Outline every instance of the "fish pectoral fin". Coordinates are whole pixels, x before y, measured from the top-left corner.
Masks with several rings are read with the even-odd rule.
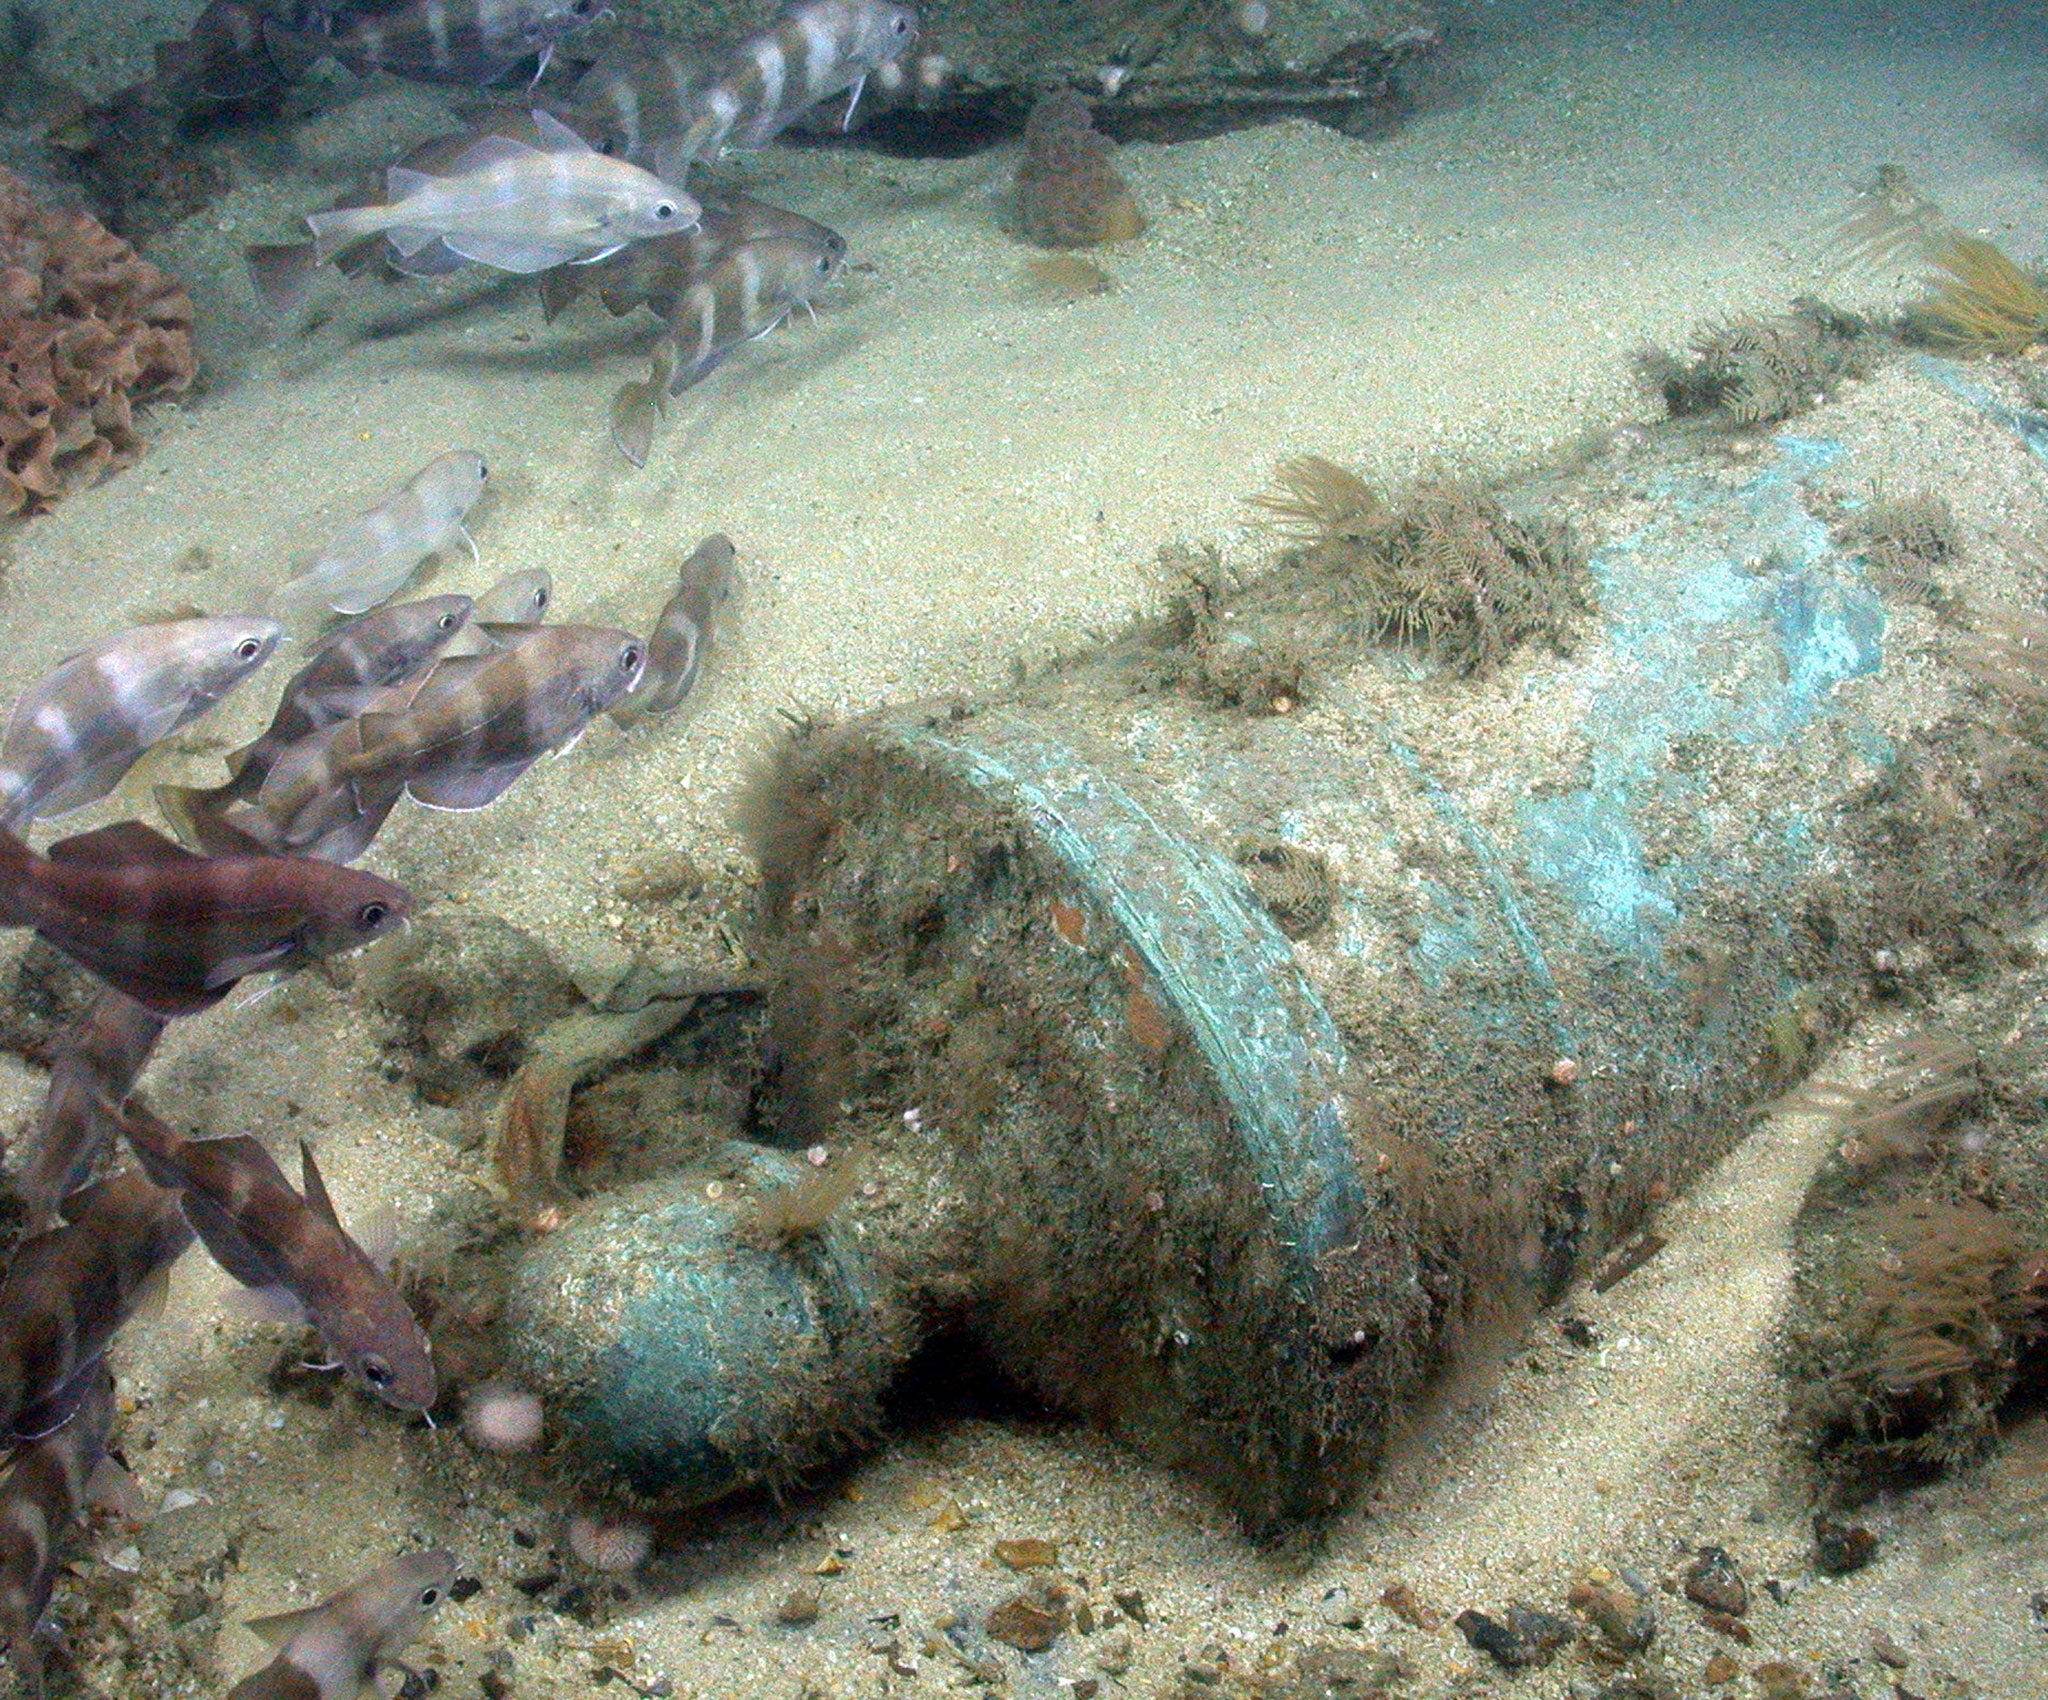
[[[325,1608],[322,1604],[287,1612],[246,1620],[243,1626],[273,1648],[282,1648],[319,1616]]]
[[[242,1287],[260,1292],[281,1286],[275,1260],[261,1249],[226,1211],[203,1195],[187,1188],[180,1193],[181,1204],[188,1222],[217,1264]]]
[[[387,244],[401,260],[409,261],[435,244],[445,242],[440,232],[423,227],[399,226],[387,232]]]
[[[501,796],[533,763],[535,757],[478,770],[461,770],[415,778],[408,781],[407,790],[416,802],[431,808],[459,812],[470,812],[484,808]]]
[[[627,243],[618,243],[604,248],[568,262],[575,265],[590,265],[606,259],[623,250]]]
[[[584,154],[594,154],[597,150],[583,137],[569,126],[544,109],[532,108],[531,113],[532,123],[545,151]]]
[[[128,1308],[130,1321],[146,1325],[160,1320],[169,1304],[171,1263],[166,1262],[156,1265],[132,1292]]]
[[[175,863],[199,859],[189,851],[161,833],[138,821],[123,821],[51,844],[46,854],[51,860],[83,865],[113,868],[149,864]]]
[[[442,236],[448,247],[467,258],[498,269],[518,274],[538,273],[558,265],[578,262],[588,250],[582,245],[570,247],[530,240],[526,241],[471,233],[461,233]]]
[[[252,1323],[281,1326],[310,1323],[311,1317],[306,1308],[286,1286],[274,1283],[262,1286],[236,1286],[223,1297],[222,1308]]]
[[[242,978],[280,966],[289,959],[298,947],[296,939],[286,939],[258,951],[222,959],[210,968],[202,982],[209,991],[223,991]]]
[[[388,261],[394,270],[411,277],[432,277],[446,275],[460,269],[469,262],[466,258],[448,247],[444,240],[437,238],[409,254],[393,252],[388,255]]]
[[[150,1503],[132,1475],[110,1457],[101,1456],[87,1480],[85,1497],[88,1504],[111,1513],[133,1524],[144,1524],[150,1517]]]

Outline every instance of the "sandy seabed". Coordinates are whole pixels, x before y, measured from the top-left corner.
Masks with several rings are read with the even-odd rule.
[[[215,381],[184,409],[159,409],[142,464],[1,538],[0,683],[11,692],[123,612],[189,601],[219,612],[259,605],[335,522],[448,446],[474,446],[494,467],[477,568],[451,561],[433,585],[468,590],[529,565],[554,572],[557,618],[643,627],[701,534],[730,532],[746,582],[687,720],[628,736],[602,727],[478,817],[402,813],[368,860],[431,904],[503,915],[587,979],[613,973],[647,919],[615,896],[622,874],[681,852],[744,891],[733,798],[785,707],[830,714],[984,685],[1162,606],[1161,545],[1197,541],[1253,566],[1276,547],[1244,503],[1283,454],[1322,453],[1392,484],[1438,466],[1494,475],[1540,465],[1652,412],[1630,383],[1629,353],[1725,315],[1775,310],[1814,283],[1815,244],[1880,161],[1900,163],[1959,220],[2032,259],[2048,222],[2048,136],[2038,84],[2048,23],[2022,6],[1474,6],[1424,111],[1391,138],[1365,143],[1297,123],[1119,156],[1153,227],[1103,259],[1115,292],[1059,306],[1021,300],[1003,205],[1014,153],[914,163],[847,151],[771,149],[734,167],[733,181],[840,228],[857,264],[819,313],[738,356],[683,401],[639,474],[608,443],[609,395],[645,367],[645,328],[587,309],[549,328],[521,281],[409,290],[333,285],[319,329],[265,342],[236,259],[242,242],[279,239],[332,182],[443,126],[433,98],[383,86],[307,128],[304,178],[246,188],[150,248],[198,298]],[[149,1494],[200,1493],[135,1543],[140,1585],[234,1550],[216,1581],[227,1620],[305,1602],[418,1539],[453,1545],[484,1590],[444,1612],[413,1658],[467,1696],[495,1657],[522,1695],[580,1694],[607,1657],[641,1685],[706,1696],[939,1692],[965,1674],[922,1642],[946,1612],[976,1621],[1017,1586],[988,1556],[994,1539],[1046,1536],[1092,1599],[1138,1587],[1148,1603],[1127,1672],[1097,1668],[1104,1637],[1069,1636],[1040,1659],[1002,1653],[1015,1692],[1160,1692],[1208,1644],[1246,1671],[1277,1641],[1375,1642],[1415,1663],[1414,1695],[1511,1685],[1451,1632],[1417,1630],[1375,1603],[1396,1579],[1447,1612],[1522,1598],[1556,1609],[1569,1580],[1595,1561],[1667,1576],[1702,1542],[1793,1582],[1786,1604],[1759,1603],[1754,1649],[1730,1649],[1663,1602],[1670,1674],[1691,1694],[1710,1653],[1849,1665],[1866,1696],[1891,1690],[1870,1649],[1879,1629],[1913,1654],[1906,1689],[2005,1700],[2048,1693],[2048,1632],[2026,1604],[2048,1581],[2048,1426],[2023,1424],[1984,1472],[1873,1509],[1886,1557],[1839,1582],[1811,1574],[1804,1461],[1785,1431],[1772,1347],[1790,1282],[1789,1223],[1829,1134],[1821,1121],[1770,1122],[1662,1221],[1671,1249],[1611,1294],[1571,1300],[1605,1343],[1585,1354],[1536,1338],[1484,1387],[1452,1395],[1311,1556],[1256,1552],[1205,1497],[1084,1431],[972,1418],[920,1427],[795,1505],[694,1519],[599,1630],[553,1616],[511,1586],[542,1569],[568,1509],[545,1484],[345,1398],[321,1412],[265,1387],[278,1338],[221,1313],[222,1276],[188,1258],[167,1320],[120,1347],[128,1449]],[[379,1072],[376,1023],[348,998],[310,981],[253,1010],[226,1008],[180,1026],[150,1077],[220,1131],[314,1127],[345,1214],[392,1201],[414,1235],[451,1179],[450,1122]],[[226,1687],[258,1645],[207,1611],[187,1631]],[[259,686],[200,729],[236,743],[268,705]],[[776,1605],[799,1585],[824,1590],[814,1626],[775,1627]],[[1532,1698],[1596,1680],[1564,1666],[1512,1680]],[[30,1115],[41,1077],[11,1065],[6,1114]]]

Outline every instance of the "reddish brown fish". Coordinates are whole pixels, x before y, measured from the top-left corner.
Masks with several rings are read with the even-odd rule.
[[[40,1700],[44,1692],[42,1660],[34,1635],[50,1599],[65,1534],[80,1517],[93,1473],[102,1462],[114,1414],[114,1386],[103,1363],[95,1368],[70,1420],[47,1436],[16,1448],[8,1474],[0,1482],[0,1638],[28,1695]]]
[[[173,1195],[130,1170],[76,1192],[64,1203],[65,1224],[22,1242],[0,1286],[0,1429],[31,1439],[65,1422],[88,1385],[79,1374],[92,1366],[147,1292],[191,1242],[192,1233]]]
[[[316,959],[359,947],[397,928],[411,913],[406,891],[374,875],[303,858],[247,855],[198,857],[146,826],[131,820],[57,843],[43,856],[0,831],[0,925],[29,927],[109,985],[161,1016],[179,1016],[208,1008],[244,977],[269,970],[290,971]]]
[[[251,1136],[188,1140],[137,1101],[118,1111],[120,1125],[153,1181],[178,1191],[187,1219],[218,1264],[243,1285],[260,1290],[282,1289],[300,1304],[347,1373],[375,1396],[403,1410],[426,1410],[437,1398],[437,1381],[428,1341],[393,1284],[343,1230],[308,1147],[301,1145],[305,1196],[292,1189],[267,1149]]]
[[[108,990],[56,1041],[49,1088],[37,1120],[34,1140],[15,1185],[33,1233],[55,1227],[64,1199],[87,1181],[96,1160],[117,1129],[102,1107],[103,1099],[118,1104],[126,1099],[166,1025],[165,1020],[118,992]]]

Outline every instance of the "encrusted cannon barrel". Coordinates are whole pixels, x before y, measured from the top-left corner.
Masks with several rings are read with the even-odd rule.
[[[883,711],[794,738],[756,802],[767,917],[776,953],[773,1114],[783,1138],[866,1177],[844,1202],[789,1229],[804,1162],[748,1156],[596,1202],[528,1257],[514,1292],[512,1327],[588,1468],[642,1492],[694,1498],[805,1465],[864,1429],[891,1370],[938,1327],[965,1327],[1020,1384],[1214,1486],[1254,1528],[1271,1529],[1338,1503],[1424,1381],[1468,1340],[1552,1297],[1743,1136],[1745,1106],[1794,1078],[1811,1045],[1892,972],[1902,936],[1940,933],[1975,903],[1997,806],[1946,817],[1925,799],[1971,791],[1981,753],[1938,729],[1986,712],[1923,608],[1907,613],[1903,649],[1866,562],[1840,549],[1814,509],[1880,468],[1883,448],[1781,434],[1748,461],[1669,454],[1591,479],[1570,501],[1591,564],[1566,655],[1528,644],[1492,671],[1464,678],[1372,641],[1349,590],[1311,559],[1000,697]]]

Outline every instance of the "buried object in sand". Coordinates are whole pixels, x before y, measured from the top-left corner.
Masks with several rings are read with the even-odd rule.
[[[1379,1456],[1406,1406],[1467,1340],[1509,1337],[1741,1138],[1739,1114],[1804,1062],[1800,1039],[1867,996],[1870,944],[1896,922],[1898,841],[1869,814],[1870,749],[1912,750],[1929,784],[1973,790],[1960,750],[1916,744],[1928,681],[1891,676],[1880,591],[1807,512],[1807,479],[1844,476],[1842,448],[1784,438],[1736,486],[1692,468],[1668,472],[1657,512],[1620,519],[1591,565],[1599,607],[1569,621],[1569,655],[1524,643],[1479,676],[1398,648],[1309,560],[1259,578],[1230,605],[1232,639],[1292,682],[1286,714],[1257,693],[1221,706],[1205,684],[1202,636],[1151,633],[999,698],[883,711],[795,738],[756,801],[777,1074],[761,1100],[782,1145],[866,1146],[869,1179],[808,1215],[790,1210],[803,1160],[747,1145],[591,1201],[525,1252],[511,1289],[506,1348],[545,1403],[564,1457],[596,1484],[676,1503],[790,1478],[879,1424],[879,1396],[933,1323],[933,1293],[1023,1388],[1212,1485],[1256,1531],[1326,1514]],[[1291,939],[1243,875],[1241,847],[1278,841],[1320,860],[1330,889]],[[1483,764],[1461,739],[1476,716],[1489,730]]]

